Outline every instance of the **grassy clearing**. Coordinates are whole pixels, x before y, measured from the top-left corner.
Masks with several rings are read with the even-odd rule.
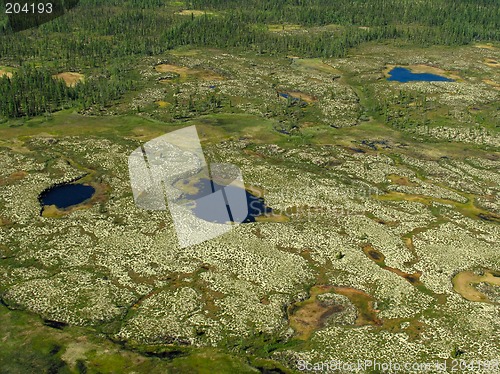
[[[13,74],[10,72],[0,69],[0,77],[2,77],[6,76],[7,78],[11,78]]]
[[[204,51],[197,49],[192,48],[192,47],[181,46],[176,48],[169,52],[174,56],[195,56],[199,55],[204,52]]]
[[[186,67],[170,64],[160,64],[155,67],[155,70],[160,73],[166,73],[177,74],[181,81],[188,80],[186,79],[190,78],[208,81],[221,80],[226,79],[222,76],[212,71],[208,70],[203,70],[193,69]],[[163,79],[159,81],[163,83],[167,83],[177,79],[173,78]]]
[[[185,77],[190,74],[194,74],[195,71],[186,67],[179,66],[170,64],[160,64],[155,67],[155,70],[160,73],[165,73],[169,72],[170,73],[176,73],[180,75],[182,76],[180,77]]]
[[[494,50],[498,49],[491,43],[485,43],[483,44],[475,44],[474,47],[482,49]]]
[[[316,71],[322,73],[337,75],[339,75],[342,73],[339,70],[326,63],[322,59],[316,58],[302,58],[292,57],[293,61],[292,67],[296,68],[300,70],[308,72],[312,72]]]
[[[294,98],[297,98],[304,101],[308,103],[312,103],[318,101],[317,97],[301,92],[297,91],[288,91],[287,94]]]
[[[62,329],[52,328],[44,325],[41,319],[23,312],[12,311],[0,304],[0,339],[3,343],[0,353],[0,364],[2,371],[11,373],[44,372],[72,373],[85,372],[91,372],[112,373],[111,367],[117,365],[115,369],[122,367],[131,370],[146,370],[152,373],[160,373],[167,371],[167,364],[155,359],[147,359],[135,353],[122,350],[116,345],[105,339],[97,337],[88,331],[80,328],[66,327]],[[92,357],[92,352],[100,352],[98,356]]]
[[[483,82],[493,87],[498,90],[500,90],[500,84],[492,80],[488,79],[484,79]]]
[[[74,72],[63,72],[53,76],[53,78],[58,79],[60,79],[64,81],[68,87],[72,87],[76,86],[79,82],[84,82],[84,75]]]
[[[484,60],[484,64],[490,67],[499,68],[500,66],[500,62],[497,61],[497,60],[489,58],[487,58]]]
[[[118,345],[96,333],[82,328],[66,326],[54,328],[45,325],[41,319],[24,312],[10,310],[0,304],[0,339],[3,343],[0,353],[0,364],[2,372],[11,373],[46,372],[69,373],[99,373],[106,374],[130,372],[158,374],[163,373],[236,373],[255,373],[256,369],[246,364],[244,358],[237,357],[222,353],[214,349],[193,349],[191,355],[170,360],[166,354],[165,359],[124,349]]]
[[[24,171],[20,171],[12,173],[8,176],[4,177],[0,177],[0,186],[7,185],[23,179],[28,175],[28,173]]]
[[[203,142],[216,143],[221,141],[221,139],[236,139],[242,137],[250,137],[254,143],[259,143],[278,142],[283,137],[272,130],[273,126],[273,121],[252,115],[244,114],[221,114],[203,116],[189,123],[196,125],[198,130],[198,134]]]
[[[50,117],[40,117],[27,120],[21,119],[14,121],[10,121],[10,126],[0,125],[0,138],[4,139],[21,138],[34,136],[45,137],[56,136],[99,136],[106,137],[120,135],[134,135],[138,134],[142,137],[147,137],[151,138],[163,134],[168,128],[166,124],[145,118],[136,116],[106,116],[98,117],[84,116],[70,110],[66,110],[54,114]]]
[[[413,187],[418,186],[417,184],[410,181],[408,177],[401,176],[393,174],[390,175],[389,174],[387,178],[388,178],[392,184],[403,186],[409,186]]]
[[[0,139],[11,139],[1,143],[8,147],[23,150],[23,141],[31,137],[92,136],[115,139],[119,136],[144,142],[171,131],[187,126],[196,125],[201,141],[207,143],[217,143],[224,139],[233,139],[241,137],[251,137],[255,143],[278,142],[284,137],[272,131],[273,121],[249,114],[229,114],[223,113],[204,116],[187,122],[167,123],[143,117],[131,115],[113,116],[85,116],[69,110],[65,110],[54,114],[47,118],[37,118],[26,120],[22,119],[10,122],[11,126],[0,125]]]
[[[454,157],[461,159],[468,157],[481,157],[486,156],[491,153],[481,149],[475,145],[471,144],[464,144],[445,141],[434,140],[431,142],[423,142],[408,134],[397,130],[380,121],[376,120],[377,121],[363,122],[357,126],[341,128],[333,130],[329,127],[325,126],[319,126],[302,129],[302,134],[313,144],[323,145],[334,144],[349,147],[363,139],[367,139],[374,141],[389,140],[392,147],[392,149],[377,151],[373,153],[387,153],[387,154],[403,152],[411,156],[428,159],[438,159],[443,156]],[[407,144],[405,148],[398,147],[399,144]],[[372,150],[366,149],[368,154]]]
[[[165,108],[171,105],[169,102],[163,101],[160,101],[156,102],[159,107],[161,108]]]
[[[246,364],[243,359],[239,359],[227,354],[221,353],[215,350],[207,349],[201,352],[193,354],[188,357],[175,358],[172,362],[172,366],[175,367],[176,372],[183,373],[190,373],[211,374],[216,372],[219,373],[255,373],[256,369]]]
[[[16,69],[14,68],[9,67],[5,66],[0,66],[0,77],[7,76],[5,77],[11,78]]]
[[[474,205],[474,199],[473,195],[468,195],[469,202],[462,203],[449,199],[439,198],[428,196],[413,194],[409,194],[392,191],[383,195],[372,196],[376,199],[382,201],[402,201],[404,200],[414,202],[418,202],[423,204],[429,206],[434,202],[447,205],[452,206],[458,211],[465,216],[475,219],[481,218],[493,221],[499,221],[500,217],[496,214],[489,212]]]
[[[213,12],[202,10],[195,10],[187,9],[175,13],[175,14],[183,16],[192,16],[197,17],[205,15],[212,15],[216,14]]]
[[[305,29],[300,25],[296,24],[271,24],[269,25],[268,26],[268,31],[273,32],[278,32],[293,31]]]

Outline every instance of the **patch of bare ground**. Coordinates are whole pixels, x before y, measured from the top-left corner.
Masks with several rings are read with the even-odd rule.
[[[482,44],[476,44],[475,47],[478,48],[491,50],[495,50],[496,48],[490,43],[486,43]]]
[[[471,271],[462,271],[453,277],[452,281],[454,290],[467,300],[475,302],[479,302],[492,303],[492,301],[484,294],[475,288],[474,286],[482,283],[487,283],[491,285],[500,287],[500,274],[492,271],[485,271],[481,275]]]
[[[298,91],[288,91],[287,94],[294,98],[297,98],[304,101],[308,103],[312,103],[317,101],[317,97]]]
[[[73,87],[77,85],[79,83],[84,81],[84,77],[82,74],[74,72],[63,72],[53,76],[53,78],[58,79],[60,79],[64,81],[68,87]]]
[[[490,67],[494,67],[496,68],[500,67],[500,62],[499,62],[496,60],[490,58],[486,58],[484,61],[484,64]]]
[[[17,181],[21,180],[27,176],[28,174],[27,172],[23,171],[19,171],[15,172],[6,177],[0,177],[0,186],[4,185],[8,185],[16,182]]]
[[[0,216],[0,226],[7,226],[12,224],[12,221],[10,219]],[[3,247],[1,245],[0,248],[0,253]],[[0,257],[1,259],[1,255]]]
[[[311,336],[313,332],[324,327],[328,318],[335,314],[343,313],[346,308],[343,304],[337,303],[326,303],[318,298],[319,295],[327,293],[333,293],[347,297],[357,311],[357,316],[354,324],[357,326],[370,325],[381,325],[382,321],[377,316],[378,311],[373,308],[374,302],[373,298],[364,292],[353,288],[347,287],[323,285],[316,285],[311,288],[310,293],[310,297],[306,300],[293,304],[288,308],[289,322],[291,327],[297,332],[297,339],[306,340]]]
[[[418,186],[418,185],[410,181],[408,177],[401,176],[393,174],[387,176],[387,177],[393,185],[394,184],[402,186],[409,186],[414,187]]]
[[[500,84],[492,80],[488,79],[484,79],[483,82],[491,86],[497,90],[500,90]]]
[[[5,70],[0,69],[0,77],[7,76],[5,77],[11,78],[13,74],[12,73]]]

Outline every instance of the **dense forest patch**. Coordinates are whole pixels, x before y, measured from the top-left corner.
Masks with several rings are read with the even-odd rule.
[[[276,1],[271,4],[263,0],[241,1],[194,0],[186,4],[172,2],[167,5],[159,0],[113,1],[84,0],[67,14],[39,27],[15,33],[1,29],[0,60],[6,60],[13,66],[57,60],[56,71],[79,71],[86,68],[98,73],[84,85],[80,85],[80,89],[88,88],[85,99],[75,99],[78,93],[37,94],[41,99],[27,97],[28,102],[9,103],[2,111],[2,116],[13,117],[42,114],[68,106],[79,106],[84,109],[106,107],[124,94],[124,86],[130,89],[130,66],[141,56],[158,55],[182,46],[194,46],[218,48],[230,48],[267,55],[294,55],[304,57],[344,57],[354,47],[369,41],[397,40],[410,42],[416,45],[458,45],[478,42],[489,47],[488,42],[500,39],[500,10],[495,2],[483,0],[478,3],[463,0],[454,2],[425,0],[418,3],[391,0],[383,2],[360,0],[343,0],[333,3],[323,0]],[[13,96],[21,96],[18,84],[6,83],[5,79],[0,85]],[[30,77],[34,86],[39,86],[44,78],[35,74]],[[10,56],[16,56],[16,61],[12,61]]]

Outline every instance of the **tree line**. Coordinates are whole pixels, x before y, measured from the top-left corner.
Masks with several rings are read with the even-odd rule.
[[[271,53],[298,53],[312,57],[335,56],[345,55],[350,47],[366,41],[400,38],[422,45],[433,44],[457,45],[479,40],[500,40],[500,6],[497,0],[422,0],[418,2],[403,0],[190,0],[188,8],[206,10],[208,14],[198,17],[186,17],[175,13],[183,7],[165,6],[165,2],[160,0],[81,0],[79,6],[60,18],[27,32],[3,35],[0,45],[0,58],[14,56],[25,59],[78,59],[98,65],[116,58],[134,55],[155,55],[177,46],[190,45],[229,48],[254,49]],[[333,24],[343,26],[343,32],[327,31],[312,33],[273,33],[268,31],[266,25],[287,23],[309,27]]]
[[[22,116],[75,104],[87,107],[94,105],[107,105],[124,91],[130,80],[130,67],[142,57],[159,55],[173,48],[187,45],[225,49],[229,48],[258,53],[282,55],[293,54],[305,57],[344,57],[352,47],[365,42],[399,39],[418,45],[460,45],[478,41],[500,41],[500,6],[497,0],[361,0],[190,0],[184,5],[166,5],[165,0],[80,0],[79,5],[61,17],[35,28],[16,33],[0,25],[0,59],[5,65],[20,66],[46,62],[60,71],[73,71],[84,67],[102,75],[74,88],[63,88],[60,82],[51,82],[48,78],[49,73],[39,69],[23,68],[10,80],[2,79],[0,92],[2,99],[7,101],[0,110],[10,116]],[[272,24],[296,24],[306,27],[317,27],[314,32],[270,32],[267,27]],[[187,8],[207,11],[203,16],[179,16],[178,11]],[[320,27],[329,24],[339,25],[335,30]],[[21,72],[29,75],[21,78]]]
[[[43,114],[48,114],[61,109],[78,106],[84,110],[96,106],[97,108],[106,106],[111,101],[117,99],[134,86],[131,81],[123,81],[115,78],[107,79],[89,79],[73,87],[69,86],[61,79],[54,78],[52,73],[48,69],[39,68],[26,64],[21,67],[10,77],[4,76],[0,78],[0,117],[31,117]]]

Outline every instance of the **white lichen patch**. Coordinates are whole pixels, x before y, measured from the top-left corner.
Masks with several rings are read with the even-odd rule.
[[[400,360],[418,357],[448,357],[456,344],[465,347],[471,358],[491,358],[498,345],[490,335],[483,339],[484,346],[477,346],[477,337],[499,328],[497,306],[474,304],[454,292],[451,281],[456,272],[480,268],[500,269],[496,247],[500,234],[497,224],[486,216],[481,219],[477,214],[493,212],[498,203],[498,163],[492,158],[440,159],[415,156],[415,148],[395,157],[391,149],[356,153],[337,145],[321,146],[274,144],[252,144],[252,139],[230,140],[205,147],[210,160],[229,162],[241,167],[247,185],[264,192],[265,204],[285,219],[280,222],[256,222],[235,226],[233,230],[213,240],[187,248],[180,248],[169,211],[146,211],[135,206],[128,178],[127,155],[140,144],[135,139],[62,137],[43,148],[48,139],[33,139],[26,147],[36,147],[37,152],[22,153],[0,150],[1,183],[0,188],[0,255],[0,278],[4,300],[12,307],[30,310],[48,319],[86,326],[120,319],[121,326],[115,338],[145,343],[177,343],[204,346],[227,346],[228,342],[254,339],[262,335],[286,341],[294,334],[287,319],[288,306],[307,299],[312,285],[351,287],[370,295],[382,326],[352,327],[360,311],[343,297],[332,293],[317,296],[320,302],[343,304],[348,312],[332,316],[315,332],[302,353],[285,352],[274,356],[285,362],[292,357],[347,360],[353,357],[386,357]],[[83,175],[108,187],[98,203],[59,218],[40,217],[39,193],[47,187]],[[364,252],[367,245],[384,255],[384,267]],[[235,89],[228,70],[219,89]],[[320,98],[328,93],[319,87],[307,92]],[[402,275],[420,276],[421,283],[412,283]],[[300,78],[297,83],[303,92],[307,88]],[[454,323],[467,324],[468,328],[456,329]],[[286,81],[286,74],[278,71],[279,80]],[[259,67],[246,67],[256,75]],[[253,84],[265,86],[266,82],[255,80]],[[275,94],[269,88],[269,101]],[[385,326],[400,326],[392,331]],[[423,327],[416,334],[415,326]]]
[[[5,293],[4,297],[7,302],[23,307],[42,316],[47,319],[78,325],[85,325],[105,322],[123,315],[135,298],[132,293],[117,287],[110,281],[87,272],[75,270],[69,272],[62,272],[53,277],[36,279],[15,285]]]
[[[149,343],[161,343],[166,341],[175,342],[187,341],[193,344],[196,334],[195,327],[197,323],[192,323],[193,317],[200,314],[201,310],[201,297],[196,291],[188,287],[183,287],[173,291],[164,290],[156,293],[142,301],[134,312],[131,318],[126,321],[117,336],[122,339],[133,339]]]

